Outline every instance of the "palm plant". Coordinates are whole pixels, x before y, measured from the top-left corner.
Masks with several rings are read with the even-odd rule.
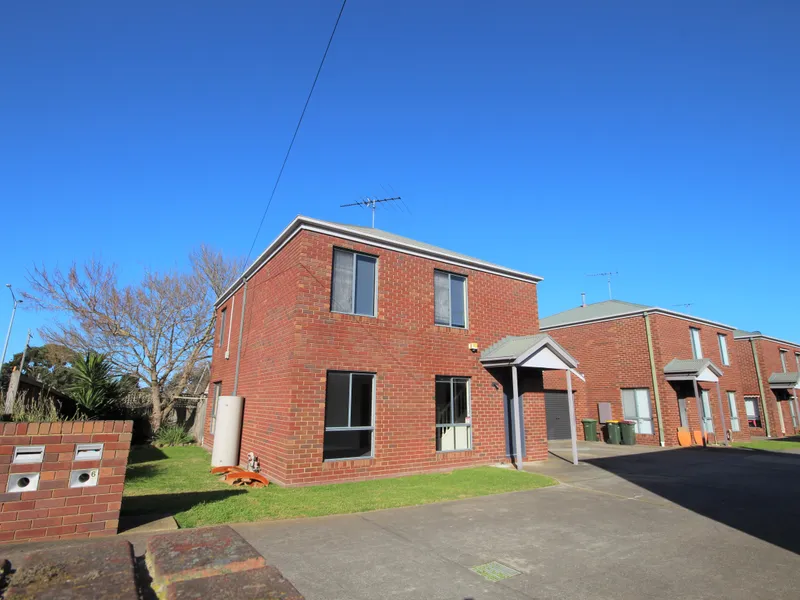
[[[79,414],[87,418],[96,418],[101,416],[119,399],[121,392],[119,381],[113,374],[111,365],[106,359],[105,355],[89,351],[86,356],[75,362],[72,367],[73,373],[73,382],[69,389],[70,394],[76,403]]]

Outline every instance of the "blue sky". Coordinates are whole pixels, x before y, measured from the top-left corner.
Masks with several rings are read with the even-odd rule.
[[[368,225],[369,211],[338,206],[392,189],[403,196],[412,214],[386,207],[378,215],[378,227],[543,276],[539,291],[542,315],[576,306],[583,290],[593,302],[607,298],[605,281],[585,274],[613,269],[615,298],[664,306],[691,303],[690,313],[800,341],[795,289],[800,269],[797,227],[800,215],[799,35],[800,4],[792,1],[562,2],[373,2],[350,0],[281,184],[256,245],[258,252],[297,214]],[[185,265],[188,251],[204,241],[233,254],[246,255],[339,7],[338,1],[294,2],[93,2],[6,2],[0,10],[0,225],[5,260],[0,267],[0,281],[24,289],[26,271],[35,262],[51,266],[94,256],[118,263],[123,280],[136,280],[144,268],[167,269]],[[47,315],[19,312],[8,354],[21,349],[26,329],[41,326]],[[0,330],[4,336],[11,303],[6,290],[0,289]]]

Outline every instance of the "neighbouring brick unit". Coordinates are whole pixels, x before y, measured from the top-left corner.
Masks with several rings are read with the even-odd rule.
[[[765,406],[770,427],[770,437],[780,437],[800,432],[798,411],[793,407],[794,393],[784,390],[771,389],[769,382],[770,375],[785,372],[800,372],[800,344],[788,342],[759,334],[741,331],[736,333],[735,348],[736,357],[742,366],[742,393],[749,398],[758,399],[759,413],[761,420],[760,427],[754,427],[750,430],[756,435],[767,435],[766,424],[763,413]],[[785,366],[781,359],[781,351],[785,352],[784,358]],[[758,357],[758,369],[754,358]],[[759,374],[762,380],[759,385]],[[761,390],[763,386],[763,401]]]
[[[113,535],[117,532],[126,468],[131,441],[132,421],[47,422],[45,423],[0,423],[0,493],[0,538],[0,542],[59,539]],[[6,493],[10,474],[39,474],[38,490]],[[14,448],[22,446],[45,446],[42,462],[13,464]],[[84,487],[70,487],[70,473],[75,470],[97,470],[97,484]],[[101,458],[95,460],[75,460],[76,444],[103,443]]]
[[[728,392],[733,392],[740,430],[733,432],[734,439],[745,440],[751,438],[745,415],[744,391],[741,381],[742,360],[734,349],[734,328],[653,307],[649,310],[631,309],[634,314],[624,314],[590,322],[580,322],[552,327],[543,319],[543,331],[549,334],[580,362],[579,370],[586,376],[586,383],[577,386],[575,397],[579,436],[583,437],[581,418],[598,418],[598,402],[610,402],[614,419],[623,419],[622,389],[648,389],[653,434],[637,434],[637,444],[659,445],[659,427],[649,350],[647,342],[645,313],[649,318],[665,445],[678,446],[677,429],[681,425],[680,400],[684,402],[690,430],[700,430],[700,414],[692,382],[667,381],[664,368],[674,359],[685,360],[694,358],[690,328],[698,330],[704,358],[710,359],[722,372],[719,383],[698,382],[698,389],[708,391],[710,408],[717,439],[722,442],[724,434],[733,428]],[[563,389],[562,377],[557,374],[545,374],[545,388]],[[728,361],[723,360],[719,336],[723,336],[727,345]]]
[[[280,484],[298,485],[355,480],[507,461],[504,397],[505,374],[482,367],[480,352],[506,336],[538,334],[538,310],[536,284],[532,281],[422,256],[319,231],[302,230],[288,240],[249,280],[243,321],[244,289],[240,287],[217,307],[217,317],[225,308],[227,338],[220,344],[218,325],[211,370],[211,402],[207,415],[204,444],[212,448],[213,391],[218,383],[221,395],[232,395],[241,322],[243,329],[238,394],[245,397],[240,463],[245,464],[248,451],[259,456],[263,473]],[[375,429],[373,457],[349,460],[323,461],[327,372],[340,370],[375,373]],[[331,285],[334,248],[350,250],[377,257],[377,314],[373,317],[331,312]],[[466,451],[436,452],[435,376],[469,377],[471,390],[472,447]],[[523,392],[527,460],[546,459],[547,452],[542,371],[528,370],[520,375],[520,388]],[[468,328],[457,328],[434,325],[434,269],[467,277]],[[470,351],[469,343],[477,343],[479,352]]]

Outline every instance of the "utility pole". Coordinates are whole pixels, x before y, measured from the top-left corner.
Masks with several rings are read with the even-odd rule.
[[[618,275],[618,272],[601,272],[603,273],[588,274],[587,276],[595,277],[602,276],[607,277],[607,281],[609,296],[609,300],[613,299],[611,282],[612,276]]]
[[[8,415],[12,414],[21,375],[22,369],[25,363],[25,358],[32,334],[29,328],[27,335],[26,343],[23,351],[18,369],[12,372],[9,385],[8,392],[6,396],[5,407],[4,413]]]
[[[4,364],[5,360],[6,353],[10,338],[14,321],[16,311],[18,304],[22,304],[23,300],[17,299],[13,291],[11,284],[10,283],[5,285],[9,290],[12,296],[13,301],[13,305],[11,317],[9,326],[6,337],[2,354],[2,358],[0,358],[0,365]]]
[[[372,209],[372,228],[375,228],[375,216],[376,206],[380,203],[401,200],[400,196],[395,197],[381,199],[368,197],[362,200],[352,203],[341,205],[339,207],[346,207],[359,206]]]

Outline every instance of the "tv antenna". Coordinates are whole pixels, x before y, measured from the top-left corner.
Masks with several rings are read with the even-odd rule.
[[[693,306],[694,302],[689,302],[691,303],[682,303],[671,305],[674,307],[684,307],[685,312],[689,313],[689,307]]]
[[[402,200],[400,196],[385,198],[380,199],[367,197],[356,202],[342,205],[339,207],[345,207],[360,206],[366,208],[371,208],[372,212],[372,228],[375,228],[375,214],[377,205],[381,203]]]
[[[586,276],[595,277],[607,277],[607,281],[609,296],[609,300],[613,299],[612,294],[612,289],[611,282],[612,276],[618,275],[618,272],[600,272],[602,273],[588,274]]]

